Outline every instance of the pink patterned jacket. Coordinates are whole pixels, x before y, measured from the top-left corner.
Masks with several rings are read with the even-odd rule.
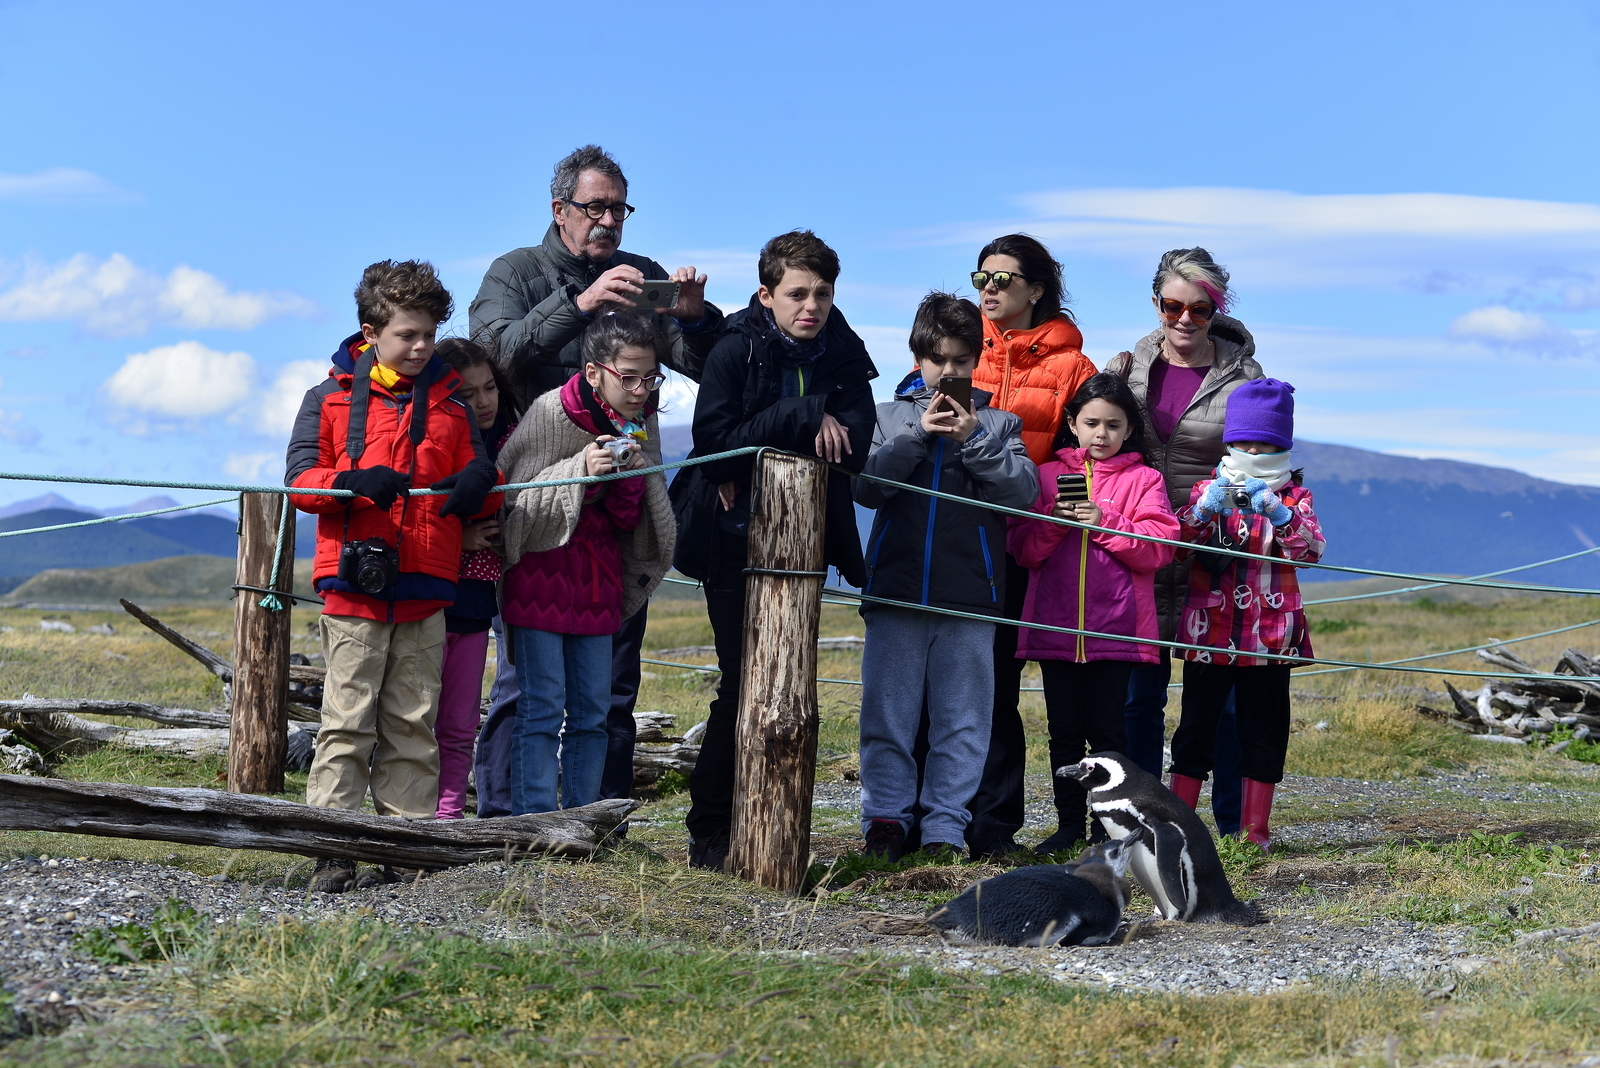
[[[1189,587],[1177,637],[1178,641],[1230,650],[1227,654],[1187,650],[1182,654],[1186,660],[1232,666],[1269,666],[1289,663],[1244,655],[1253,652],[1281,653],[1311,661],[1314,656],[1294,566],[1228,557],[1211,557],[1229,561],[1220,573],[1210,570],[1203,555],[1191,569]],[[1195,505],[1214,479],[1205,479],[1192,487],[1190,504],[1177,512],[1184,540],[1203,544],[1219,531],[1226,534],[1229,547],[1263,555],[1279,556],[1288,561],[1317,562],[1325,549],[1325,540],[1314,512],[1311,492],[1293,480],[1278,493],[1293,515],[1282,528],[1274,528],[1265,517],[1246,512],[1227,514],[1203,521],[1195,516]]]

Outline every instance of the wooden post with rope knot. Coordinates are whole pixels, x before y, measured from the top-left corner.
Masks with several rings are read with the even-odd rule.
[[[769,887],[792,892],[802,888],[809,867],[812,801],[817,747],[817,645],[821,590],[825,580],[824,529],[828,467],[815,459],[767,451],[758,454],[749,533],[741,687],[736,735],[736,776],[727,872]]]
[[[295,511],[284,494],[246,493],[241,495],[234,617],[232,694],[227,765],[227,789],[235,793],[275,794],[283,792],[286,751],[291,618],[295,528]],[[277,607],[263,606],[270,596]]]

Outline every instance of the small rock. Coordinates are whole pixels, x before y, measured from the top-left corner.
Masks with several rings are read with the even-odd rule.
[[[114,635],[115,631],[111,624],[107,623],[101,623],[85,628],[86,632],[106,636]]]
[[[57,620],[41,620],[40,625],[40,630],[46,632],[56,632],[68,634],[76,633],[76,628],[72,625],[63,621]]]

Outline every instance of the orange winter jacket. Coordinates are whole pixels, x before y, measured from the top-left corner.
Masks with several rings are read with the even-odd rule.
[[[1061,422],[1063,409],[1083,383],[1097,371],[1081,351],[1082,333],[1063,315],[1058,315],[1031,329],[1001,332],[990,319],[984,318],[984,351],[972,378],[975,386],[993,394],[990,406],[1017,414],[1023,422],[1022,439],[1032,460],[1039,465],[1054,457],[1053,445]]]

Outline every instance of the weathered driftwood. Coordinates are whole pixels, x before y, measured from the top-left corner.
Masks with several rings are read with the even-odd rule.
[[[205,711],[166,707],[132,701],[77,699],[42,699],[25,695],[23,699],[0,701],[0,711],[28,714],[59,713],[130,717],[143,719],[173,727],[212,728],[228,728],[230,715],[223,711]]]
[[[117,748],[166,753],[194,758],[226,754],[228,730],[212,728],[179,728],[135,729],[95,722],[64,712],[41,711],[33,708],[0,709],[0,725],[24,738],[47,757],[78,754],[109,746]],[[13,707],[21,702],[5,702]]]
[[[637,745],[634,750],[633,765],[635,769],[655,769],[663,771],[675,771],[687,773],[693,771],[700,752],[700,747],[679,744],[661,746]]]
[[[727,872],[778,890],[798,891],[810,863],[811,800],[815,775],[818,720],[816,693],[817,635],[824,570],[822,535],[828,468],[818,460],[770,452],[758,456],[758,486],[750,524],[741,692],[736,732],[735,787]]]
[[[669,733],[676,727],[676,718],[673,714],[660,711],[637,712],[633,713],[636,732],[636,742],[652,742],[656,743],[673,742],[681,742],[683,739]]]
[[[120,599],[119,603],[130,615],[200,663],[207,671],[221,680],[231,690],[234,675],[232,663],[226,658],[178,632],[126,599]],[[290,664],[288,670],[289,682],[321,686],[325,678],[325,668],[309,665]],[[304,722],[316,722],[320,717],[320,709],[313,705],[297,701],[292,694],[287,710],[287,718]]]
[[[613,799],[559,812],[459,821],[416,821],[310,806],[278,799],[192,788],[157,788],[0,775],[0,828],[142,839],[426,867],[490,861],[533,852],[588,857],[639,803],[628,799]]]
[[[1552,674],[1572,675],[1572,681],[1547,679],[1493,679],[1477,690],[1460,691],[1448,682],[1444,685],[1453,708],[1443,709],[1421,702],[1416,707],[1417,711],[1435,717],[1484,741],[1525,742],[1534,735],[1549,733],[1561,727],[1573,727],[1575,737],[1586,738],[1593,728],[1600,728],[1600,678],[1594,674],[1600,662],[1574,649],[1567,649]],[[1478,650],[1478,658],[1498,669],[1520,674],[1533,673],[1538,670],[1501,646]]]

